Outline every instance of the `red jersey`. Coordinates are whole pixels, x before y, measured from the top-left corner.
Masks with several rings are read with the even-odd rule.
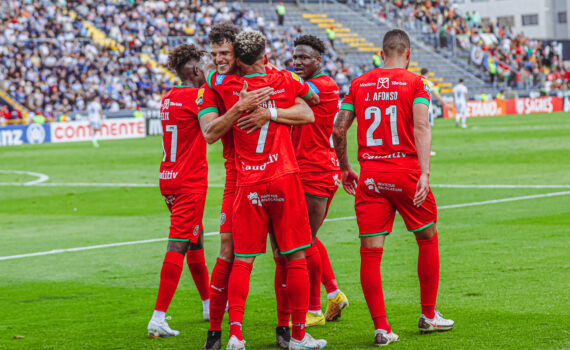
[[[334,125],[334,120],[338,111],[339,93],[339,88],[333,79],[322,73],[306,81],[313,91],[319,95],[320,103],[315,106],[311,106],[315,119],[315,123],[299,126],[294,126],[292,134],[292,138],[295,149],[296,158],[302,173],[307,173],[333,171],[339,171],[338,161],[331,138]]]
[[[196,101],[199,110],[198,119],[204,114],[211,112],[217,112],[220,116],[226,113],[226,108],[219,94],[212,89],[211,79],[216,71],[214,70],[208,74],[206,83],[200,88]],[[223,147],[223,156],[226,160],[225,165],[226,169],[235,168],[235,152],[233,142],[233,135],[230,129],[230,131],[222,136],[221,140]]]
[[[160,113],[163,132],[163,148],[164,152],[160,170],[160,188],[162,194],[195,193],[205,193],[207,189],[207,182],[208,168],[206,156],[206,142],[202,134],[197,115],[196,99],[198,92],[197,88],[186,86],[179,86],[173,88],[163,96]]]
[[[268,182],[281,176],[299,171],[292,145],[289,126],[269,121],[261,128],[250,134],[234,125],[233,130],[236,164],[238,171],[238,186],[249,185]],[[310,94],[310,87],[300,78],[296,74],[286,71],[278,71],[271,74],[255,74],[239,77],[232,75],[220,75],[214,74],[211,79],[213,89],[220,94],[228,111],[239,99],[239,93],[243,86],[244,81],[248,81],[248,90],[254,90],[269,86],[275,89],[269,101],[261,105],[267,108],[287,108],[294,105],[296,96],[307,98]]]
[[[349,92],[344,98],[340,109],[353,111],[357,117],[358,157],[362,171],[396,172],[401,171],[420,171],[414,139],[413,104],[422,103],[429,107],[430,95],[430,89],[428,81],[424,78],[405,69],[384,69],[376,68],[352,80]]]

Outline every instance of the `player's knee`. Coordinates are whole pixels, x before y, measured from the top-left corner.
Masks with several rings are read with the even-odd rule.
[[[361,243],[361,247],[366,248],[383,248],[384,243],[386,235],[377,235],[379,236],[360,237]]]
[[[248,257],[240,256],[236,256],[235,259],[237,261],[242,261],[251,264],[253,264],[255,260],[255,257]]]
[[[200,241],[196,243],[190,243],[189,246],[188,250],[200,250],[204,248],[203,242]]]
[[[436,229],[436,225],[434,224],[422,230],[415,232],[414,233],[416,237],[417,240],[423,240],[430,239],[435,235],[437,231]]]
[[[301,259],[304,259],[305,257],[305,250],[303,249],[299,250],[298,250],[285,255],[286,259],[289,261]]]
[[[185,255],[190,243],[186,241],[169,241],[167,247],[167,251],[174,251],[179,253],[183,255]]]

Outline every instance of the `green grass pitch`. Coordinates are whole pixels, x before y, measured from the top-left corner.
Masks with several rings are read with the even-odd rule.
[[[438,226],[440,240],[441,272],[438,309],[457,322],[454,331],[420,336],[416,328],[419,316],[419,285],[416,274],[417,246],[413,237],[397,216],[393,233],[387,240],[382,267],[388,317],[401,342],[389,346],[395,349],[551,349],[570,348],[570,268],[570,194],[570,173],[570,114],[558,114],[469,119],[469,129],[456,129],[452,120],[437,120],[434,130],[431,184],[522,185],[514,188],[458,188],[432,187],[440,207]],[[200,349],[209,325],[202,320],[201,303],[186,266],[169,311],[171,328],[182,331],[178,338],[146,339],[146,327],[155,302],[166,241],[0,260],[0,349]],[[157,187],[79,187],[71,183],[113,183],[156,184],[162,149],[160,137],[102,142],[98,150],[89,143],[30,145],[0,149],[0,170],[16,170],[48,174],[48,183],[58,183],[66,186],[14,186],[6,183],[33,181],[34,176],[0,173],[0,257],[70,248],[167,237],[169,214]],[[326,222],[318,234],[328,248],[340,286],[351,302],[340,320],[308,331],[316,337],[326,337],[330,349],[370,349],[373,345],[373,328],[359,282],[359,244],[355,219]],[[273,287],[274,262],[269,254],[256,259],[243,327],[248,349],[274,349],[275,305]],[[218,230],[222,188],[212,186],[208,193],[204,221],[206,233]],[[353,199],[340,188],[333,202],[328,218],[353,217]],[[209,147],[210,184],[223,184],[224,176],[220,143]],[[207,262],[211,272],[219,247],[218,235],[205,237]],[[351,128],[349,150],[356,168],[355,127]],[[453,207],[449,206],[507,198],[518,200]],[[524,185],[561,185],[557,187],[530,188]],[[224,323],[224,347],[228,326]],[[536,195],[533,199],[518,198]],[[323,309],[326,302],[323,288]]]

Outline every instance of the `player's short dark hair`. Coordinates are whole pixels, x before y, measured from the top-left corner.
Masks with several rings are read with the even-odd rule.
[[[320,39],[317,37],[313,35],[301,35],[294,41],[294,45],[295,47],[299,45],[305,45],[310,47],[322,55],[326,52],[326,48],[324,42]]]
[[[236,26],[229,22],[222,22],[215,24],[211,29],[208,38],[210,44],[215,44],[220,45],[226,42],[232,43],[230,44],[234,45],[236,36],[240,33],[240,29]]]
[[[177,73],[179,73],[182,67],[188,62],[193,60],[200,61],[202,57],[206,54],[206,52],[198,49],[195,45],[191,44],[181,44],[176,47],[169,53],[168,60],[168,68],[169,68]]]
[[[239,60],[248,65],[252,65],[254,63],[263,56],[265,52],[266,42],[266,38],[261,32],[252,30],[248,30],[242,32],[237,35],[235,40],[234,47],[235,55]]]
[[[383,50],[386,56],[390,56],[394,54],[398,55],[402,55],[406,49],[410,48],[410,40],[408,34],[404,31],[399,29],[395,29],[387,32],[383,39]]]
[[[428,69],[424,67],[424,68],[421,69],[420,73],[423,77],[424,76],[428,73]]]
[[[460,78],[459,81],[459,83],[463,83],[464,82],[463,78]]]

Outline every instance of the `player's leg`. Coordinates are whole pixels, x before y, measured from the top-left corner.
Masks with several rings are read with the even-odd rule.
[[[462,109],[460,104],[456,103],[455,105],[456,109],[455,120],[456,118],[456,127],[459,127],[459,123],[461,118]]]
[[[207,338],[202,350],[218,350],[221,346],[221,330],[224,314],[227,307],[228,291],[228,283],[234,260],[234,250],[232,233],[232,227],[233,207],[235,200],[236,181],[237,175],[235,170],[230,168],[226,170],[226,180],[225,184],[220,217],[220,252],[211,274],[210,289],[210,326],[208,332]]]
[[[291,331],[289,325],[290,316],[291,312],[287,290],[287,260],[285,256],[281,255],[273,233],[270,233],[270,238],[274,259],[276,266],[274,284],[276,299],[277,318],[276,335],[276,344],[283,349],[288,349],[291,336]]]
[[[361,257],[360,278],[363,291],[375,328],[374,341],[376,345],[381,346],[400,340],[398,336],[393,332],[387,318],[382,286],[381,266],[385,237],[391,232],[395,213],[394,209],[390,201],[381,190],[379,184],[387,182],[379,173],[366,174],[362,173],[358,182],[355,204],[355,209],[361,244],[360,253]]]
[[[98,140],[100,133],[101,126],[100,122],[91,122],[90,124],[92,131],[92,142],[94,147],[99,147]]]
[[[287,259],[287,290],[291,311],[292,326],[291,339],[288,349],[319,349],[326,346],[326,340],[314,340],[305,330],[306,316],[309,304],[309,279],[307,265],[305,257],[305,249],[311,245],[312,240],[307,208],[303,199],[303,193],[298,174],[291,174],[279,178],[271,182],[269,186],[269,192],[275,200],[267,203],[267,211],[271,219],[276,241],[278,246]]]
[[[184,261],[184,256],[189,247],[190,243],[197,243],[201,235],[199,234],[202,230],[202,219],[205,200],[204,196],[200,194],[182,194],[178,195],[168,195],[164,197],[171,212],[171,221],[168,246],[161,270],[159,289],[154,312],[152,317],[148,325],[148,331],[150,336],[174,336],[180,333],[171,329],[165,321],[165,314],[175,293],[183,269]],[[190,232],[191,228],[199,227]]]
[[[467,106],[464,105],[462,109],[461,120],[461,124],[462,128],[466,128],[467,127],[466,120],[467,110]]]
[[[266,194],[266,185],[239,187],[236,193],[232,224],[232,231],[235,257],[228,285],[228,291],[230,334],[230,338],[227,349],[243,349],[245,342],[243,338],[242,327],[246,301],[249,291],[250,276],[256,256],[265,253],[267,236],[269,229],[269,218],[265,211],[264,205],[261,201],[262,194]],[[255,199],[247,198],[253,194],[257,195]]]
[[[209,321],[210,296],[209,295],[209,272],[205,261],[203,241],[203,229],[200,233],[200,238],[197,243],[191,243],[187,252],[186,257],[187,264],[202,301],[203,307],[203,317],[205,321]]]
[[[325,324],[325,319],[321,309],[321,295],[322,263],[318,247],[314,244],[317,233],[324,219],[327,206],[328,198],[320,197],[305,193],[305,200],[307,205],[309,220],[313,242],[311,246],[306,249],[306,258],[309,275],[310,291],[309,308],[307,316],[307,327]]]

